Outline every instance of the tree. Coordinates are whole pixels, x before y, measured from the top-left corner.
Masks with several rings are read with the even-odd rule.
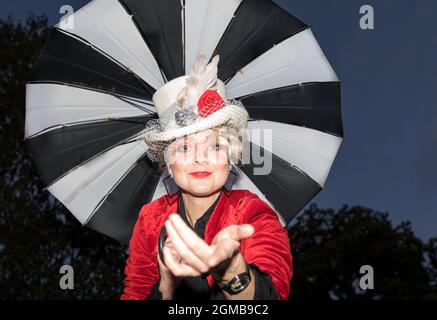
[[[437,300],[437,238],[431,238],[426,245],[426,267],[431,279],[430,283],[431,285],[431,293],[426,297],[428,298]]]
[[[127,247],[96,232],[83,228],[64,207],[45,190],[24,139],[25,110],[25,84],[30,76],[48,35],[47,18],[30,16],[24,23],[14,21],[11,17],[0,21],[0,106],[0,177],[1,181],[0,200],[0,298],[26,299],[103,298],[118,298],[122,289],[123,270]],[[74,269],[75,290],[61,290],[59,286],[60,267],[65,264],[71,264]]]
[[[319,209],[316,204],[312,204],[298,219],[289,232],[294,260],[293,264],[295,275],[291,285],[292,290],[291,297],[298,299],[423,299],[435,297],[436,239],[431,239],[430,244],[426,245],[414,235],[410,222],[404,222],[395,227],[391,224],[387,213],[376,212],[371,209],[359,206],[349,208],[345,205],[337,213],[332,209]],[[364,275],[359,273],[362,265],[371,265],[374,270],[374,290],[362,290],[359,286],[359,279]],[[429,257],[430,263],[426,265],[427,255],[427,249],[431,253]],[[434,272],[434,287],[432,287],[432,272]]]

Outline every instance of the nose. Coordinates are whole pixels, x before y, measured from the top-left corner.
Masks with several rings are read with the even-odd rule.
[[[207,148],[202,144],[196,144],[195,151],[195,163],[200,164],[207,164],[208,162]]]

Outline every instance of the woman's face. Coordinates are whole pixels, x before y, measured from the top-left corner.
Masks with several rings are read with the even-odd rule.
[[[231,167],[229,163],[227,143],[224,138],[219,138],[213,130],[207,130],[185,137],[179,138],[169,145],[166,156],[166,160],[169,171],[178,187],[187,192],[195,196],[207,196],[216,192],[222,188],[226,182]]]

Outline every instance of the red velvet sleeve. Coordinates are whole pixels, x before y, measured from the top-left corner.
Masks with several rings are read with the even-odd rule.
[[[153,252],[151,237],[146,231],[145,227],[145,223],[147,221],[147,214],[150,209],[148,205],[144,205],[141,210],[133,231],[129,246],[129,257],[128,257],[124,272],[125,276],[123,293],[120,299],[123,300],[143,300],[149,295],[154,284],[159,278],[159,273],[156,258]]]
[[[249,201],[248,205],[244,205],[243,223],[248,223],[252,224],[255,230],[254,234],[249,238],[242,241],[240,249],[247,262],[256,264],[261,270],[269,274],[281,300],[287,300],[290,292],[290,283],[293,273],[292,262],[292,258],[287,230],[281,224],[275,212],[264,202],[258,198]]]

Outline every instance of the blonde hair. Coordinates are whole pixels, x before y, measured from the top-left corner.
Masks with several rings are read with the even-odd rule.
[[[212,128],[212,129],[216,135],[217,142],[221,138],[225,140],[227,144],[228,149],[228,161],[232,164],[237,164],[241,161],[242,157],[243,137],[240,132],[234,129],[224,126],[220,126]]]

